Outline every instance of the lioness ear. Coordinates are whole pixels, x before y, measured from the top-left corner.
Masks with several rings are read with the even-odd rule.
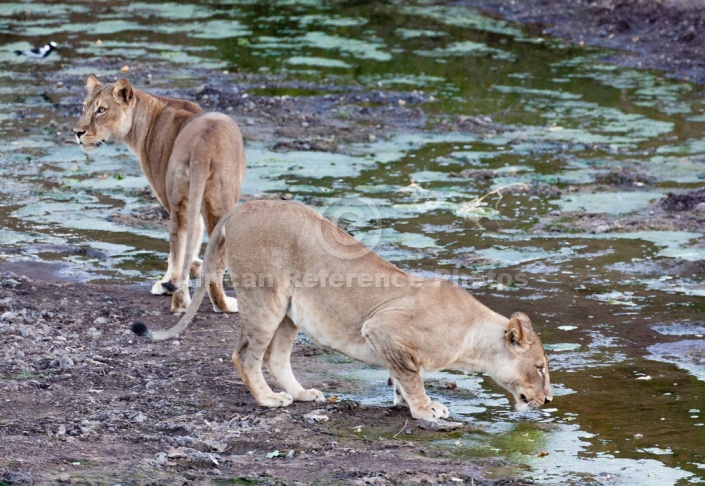
[[[117,103],[129,103],[132,98],[133,94],[133,90],[131,85],[129,81],[124,78],[119,78],[114,84],[113,91],[113,95]]]
[[[533,330],[533,327],[531,322],[529,318],[525,313],[521,312],[514,312],[511,317],[516,319],[522,324],[524,328],[531,330]]]
[[[526,330],[518,318],[514,315],[509,319],[505,333],[505,339],[508,345],[512,347],[515,350],[521,352],[529,348],[531,341]]]
[[[102,84],[95,75],[92,74],[88,76],[86,86],[86,90],[90,93],[96,88]]]

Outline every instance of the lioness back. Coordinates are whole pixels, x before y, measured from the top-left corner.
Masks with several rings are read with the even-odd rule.
[[[451,320],[461,321],[469,311],[466,303],[473,298],[449,281],[434,279],[421,279],[405,272],[364,247],[354,238],[312,209],[300,203],[262,200],[249,202],[236,208],[224,226],[224,233],[228,235],[228,266],[242,308],[250,308],[249,299],[260,301],[263,292],[272,296],[274,300],[286,298],[287,313],[299,329],[320,346],[338,351],[360,361],[380,366],[384,364],[365,339],[363,325],[382,307],[409,313],[409,320],[417,331],[442,332],[445,339],[462,339],[462,329],[456,326],[445,329],[434,324],[433,307],[419,304],[426,301],[445,308]],[[423,352],[426,368],[439,368],[452,358],[427,339],[428,352]],[[486,309],[488,316],[495,314],[485,307],[472,309],[474,313],[481,313]]]

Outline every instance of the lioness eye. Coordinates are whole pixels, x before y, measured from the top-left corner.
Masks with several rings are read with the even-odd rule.
[[[106,112],[106,108],[105,108],[101,106],[102,107],[98,107],[97,112],[99,114],[101,114]]]
[[[537,366],[537,372],[542,375],[544,374],[544,367],[542,366]]]

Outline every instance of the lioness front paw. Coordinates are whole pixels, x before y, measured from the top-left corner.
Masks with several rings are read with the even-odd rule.
[[[293,402],[293,398],[288,393],[284,392],[277,393],[273,393],[258,400],[259,405],[266,407],[273,408],[284,407],[289,405]]]
[[[433,420],[443,418],[447,418],[449,415],[449,409],[445,406],[437,402],[431,402],[428,406],[419,408],[419,409],[412,411],[412,416],[417,419]]]
[[[221,309],[214,304],[213,303],[213,308],[214,312],[219,313],[235,313],[239,312],[239,308],[237,298],[225,296],[226,309]]]
[[[326,400],[322,392],[316,389],[306,389],[308,390],[303,390],[293,398],[297,401],[309,401],[322,402]]]

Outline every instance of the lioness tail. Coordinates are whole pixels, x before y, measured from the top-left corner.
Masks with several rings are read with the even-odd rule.
[[[146,325],[140,322],[135,322],[130,329],[137,335],[153,341],[159,341],[168,339],[176,336],[182,332],[190,323],[197,312],[208,289],[212,266],[214,258],[221,252],[224,245],[224,240],[223,227],[226,221],[230,218],[231,214],[226,214],[218,223],[210,236],[205,252],[201,276],[198,280],[198,285],[187,310],[176,325],[169,329],[164,331],[150,331]]]

